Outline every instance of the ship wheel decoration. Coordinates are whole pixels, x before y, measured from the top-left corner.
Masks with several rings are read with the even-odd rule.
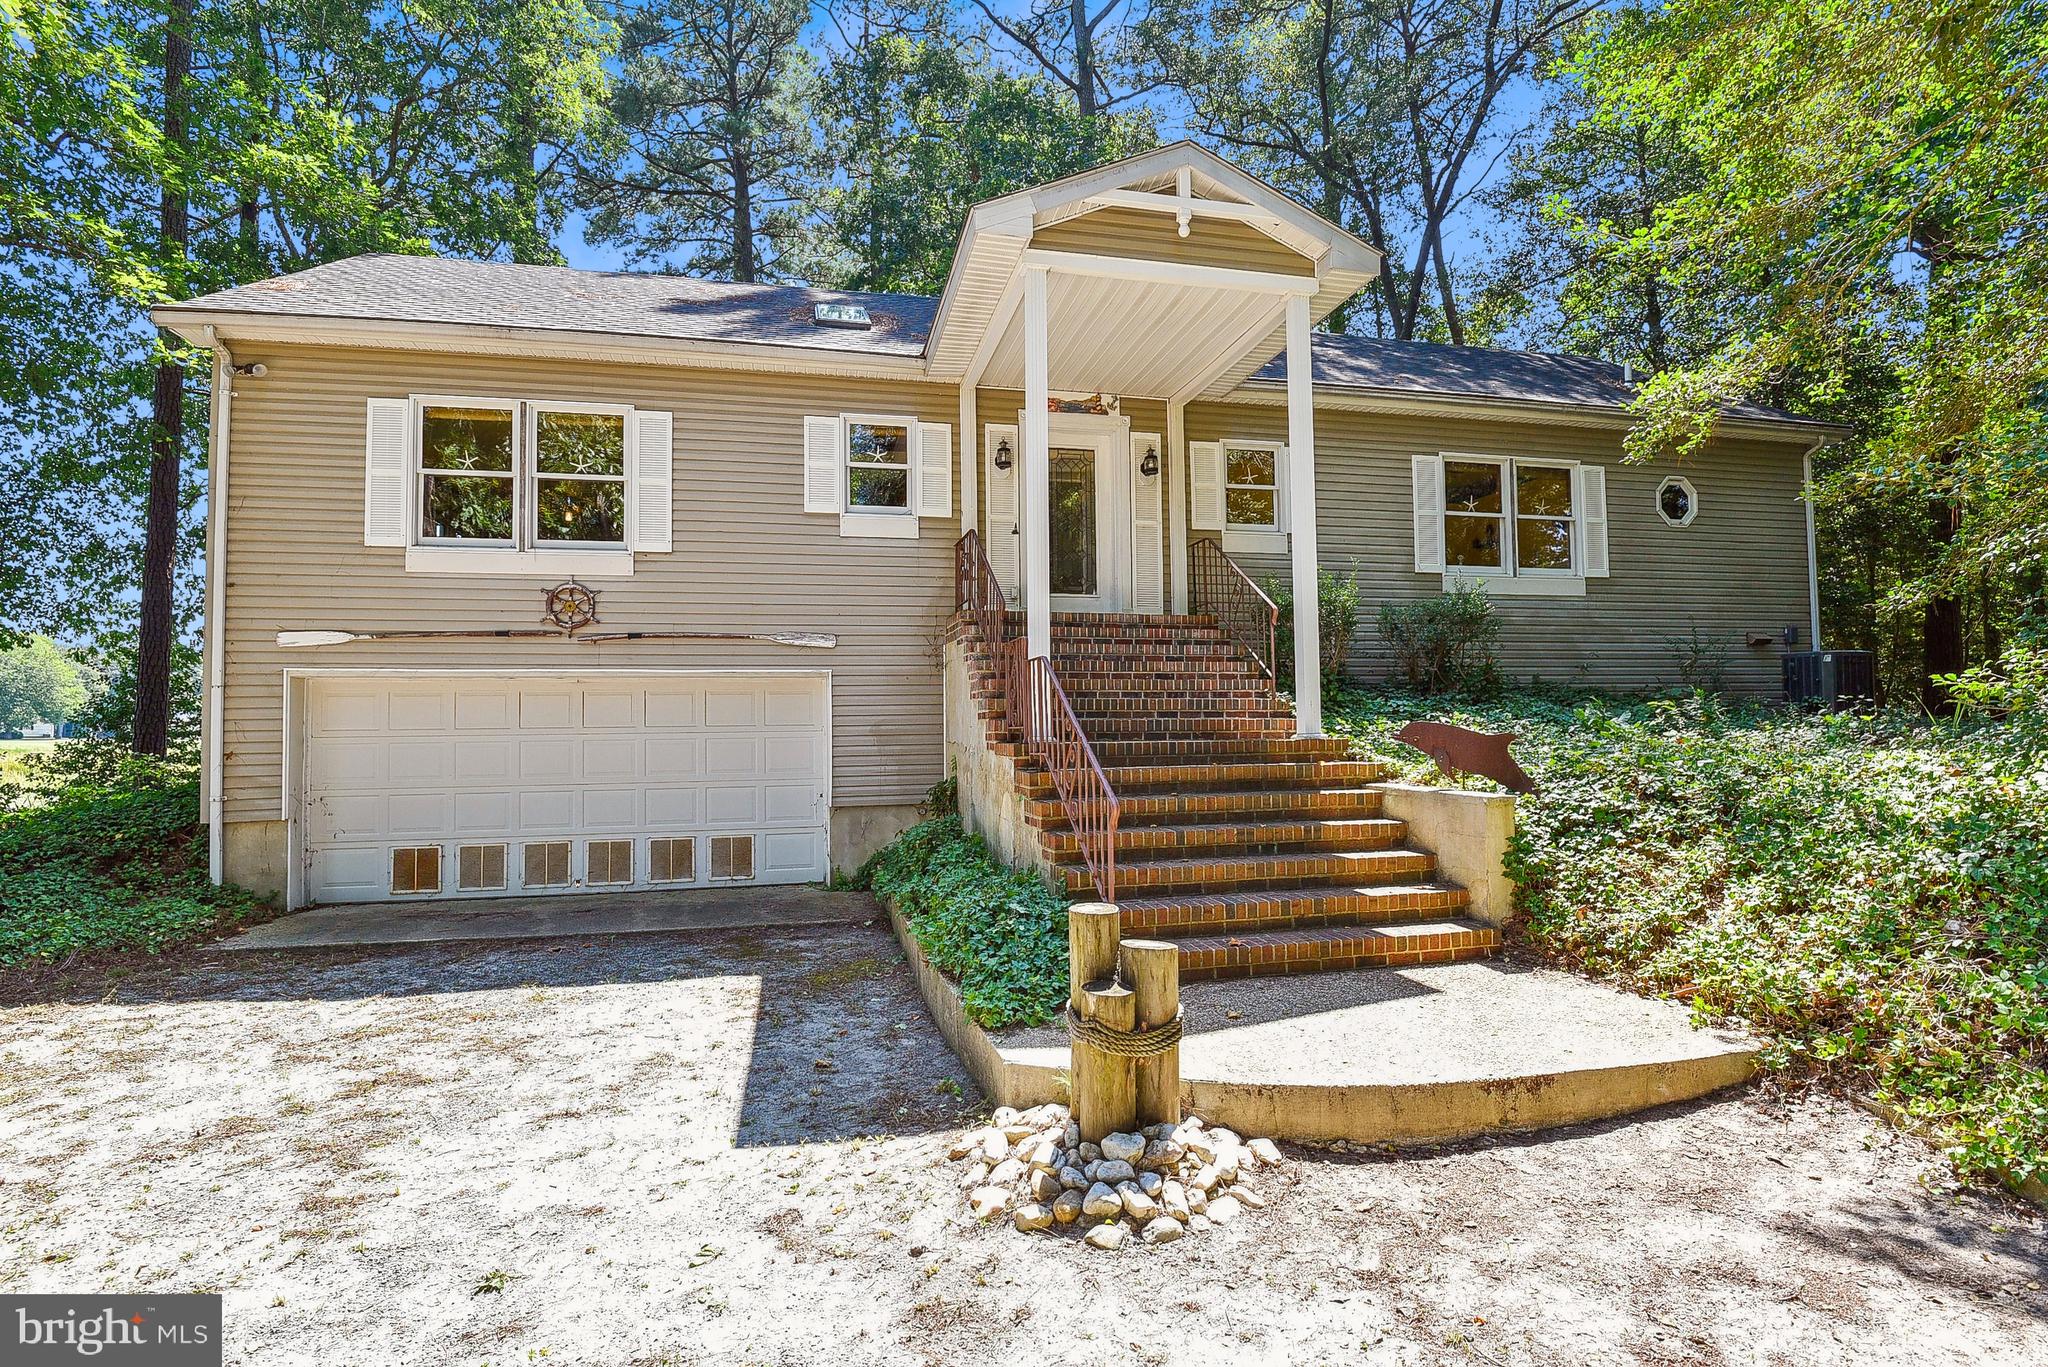
[[[598,621],[597,609],[598,593],[572,579],[544,591],[544,620],[568,632],[573,632]]]

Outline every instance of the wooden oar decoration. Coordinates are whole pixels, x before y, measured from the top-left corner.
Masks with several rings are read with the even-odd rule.
[[[571,634],[555,629],[501,629],[493,630],[432,630],[356,632],[333,630],[278,631],[275,644],[287,648],[338,645],[364,641],[420,639],[564,638]],[[753,641],[801,648],[828,649],[836,647],[837,636],[824,633],[785,632],[759,633],[677,631],[673,632],[616,632],[576,635],[569,638],[586,643],[659,640]]]
[[[765,633],[711,632],[614,632],[579,635],[576,639],[585,643],[649,640],[717,640],[762,642],[802,648],[827,649],[836,647],[837,635],[822,633],[788,632]]]
[[[276,645],[287,648],[336,645],[364,641],[405,639],[557,638],[567,634],[557,629],[499,629],[495,630],[433,630],[357,632],[330,630],[279,631],[276,636]]]

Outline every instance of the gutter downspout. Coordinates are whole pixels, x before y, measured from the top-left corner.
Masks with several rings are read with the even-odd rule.
[[[1818,587],[1816,519],[1812,488],[1812,455],[1824,443],[1817,441],[1806,449],[1802,458],[1803,483],[1802,488],[1802,500],[1804,507],[1810,613],[1811,649],[1818,652],[1822,649],[1820,604]]]
[[[206,646],[205,748],[209,881],[216,886],[224,884],[224,849],[223,794],[224,768],[225,542],[229,452],[229,431],[234,373],[231,352],[209,324],[203,334],[213,353],[207,496],[207,513],[205,642]]]

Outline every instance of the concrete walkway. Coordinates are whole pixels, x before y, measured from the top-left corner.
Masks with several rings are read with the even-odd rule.
[[[398,904],[347,904],[319,908],[282,917],[212,946],[215,950],[246,951],[665,932],[691,930],[857,923],[882,914],[865,892],[838,892],[804,886],[697,889],[687,891],[543,896]]]
[[[1206,1119],[1245,1133],[1297,1140],[1426,1143],[1500,1132],[1531,1131],[1617,1116],[1700,1096],[1747,1081],[1755,1071],[1759,1042],[1735,1031],[1696,1029],[1683,1005],[1637,997],[1569,974],[1494,960],[1416,967],[1188,983],[1182,989],[1184,1028],[1180,1067],[1184,1103]],[[986,1031],[967,1017],[954,984],[934,969],[896,915],[891,918],[936,1023],[992,1102],[1020,1107],[1064,1098],[1069,1052],[1062,1024]]]

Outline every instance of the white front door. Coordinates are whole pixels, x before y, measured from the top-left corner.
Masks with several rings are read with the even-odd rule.
[[[1128,437],[1120,419],[1085,416],[1052,415],[1049,448],[1049,564],[1050,598],[1053,611],[1094,613],[1125,612],[1130,608],[1128,478]]]
[[[579,676],[334,677],[308,681],[301,815],[308,899],[330,903],[665,889],[747,883],[799,883],[826,877],[830,733],[828,681],[812,673],[608,674]]]

